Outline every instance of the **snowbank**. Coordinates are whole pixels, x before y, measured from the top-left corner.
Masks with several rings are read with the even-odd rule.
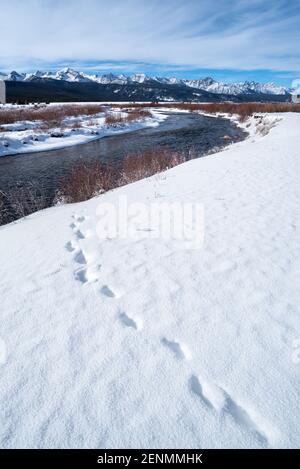
[[[1,358],[0,363],[0,440],[2,448],[23,447],[98,447],[243,448],[298,447],[300,443],[299,350],[300,327],[299,202],[300,197],[299,114],[286,114],[267,136],[248,139],[212,156],[188,162],[165,173],[117,190],[81,204],[52,208],[0,229]],[[166,239],[99,239],[96,234],[97,211],[105,202],[117,205],[121,195],[127,197],[129,202],[157,203],[162,202],[202,203],[205,211],[205,239],[202,249],[189,249]],[[152,225],[143,225],[139,229],[150,232]]]

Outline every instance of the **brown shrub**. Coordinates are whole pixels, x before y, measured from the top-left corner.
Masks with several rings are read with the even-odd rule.
[[[82,122],[79,120],[74,121],[71,125],[71,129],[77,130],[78,129],[82,128]]]
[[[5,193],[1,191],[0,192],[0,226],[8,223],[13,220],[9,211],[7,203],[7,197]]]
[[[184,162],[186,158],[181,154],[167,149],[158,148],[146,150],[140,153],[126,155],[123,161],[123,165],[121,177],[121,183],[125,185],[126,184],[145,178],[161,172],[180,164]]]
[[[148,177],[166,170],[184,162],[186,159],[182,154],[174,152],[168,149],[159,148],[146,150],[139,153],[126,155],[123,161],[122,171],[114,168],[110,168],[98,162],[88,164],[84,163],[75,167],[69,177],[61,181],[60,187],[55,199],[48,197],[45,191],[36,184],[32,183],[24,187],[20,187],[12,190],[8,193],[4,193],[0,191],[0,225],[28,215],[39,210],[52,206],[55,202],[60,201],[68,203],[74,203],[84,201],[114,188]],[[197,155],[190,155],[189,159]]]
[[[10,223],[9,222],[29,215],[37,211],[50,207],[52,204],[52,199],[48,197],[45,191],[36,183],[32,182],[23,187],[16,187],[7,192],[0,191],[0,224]]]
[[[126,155],[124,159],[121,172],[117,169],[108,167],[98,162],[90,164],[81,164],[74,168],[70,176],[61,182],[60,188],[58,192],[57,199],[69,203],[74,203],[84,201],[112,189],[150,176],[159,173],[184,162],[185,158],[183,155],[166,149],[156,148],[158,149],[146,150],[137,154]]]
[[[132,111],[129,111],[128,116],[127,114],[126,121],[129,122],[145,119],[151,117],[152,117],[152,113],[149,111],[142,109],[138,109],[138,108]]]
[[[62,128],[64,127],[63,122],[63,120],[45,120],[40,124],[36,130],[44,132],[48,132],[52,129],[57,128]]]
[[[115,105],[124,110],[148,108],[168,108],[184,110],[191,112],[203,111],[209,113],[221,113],[238,114],[242,120],[255,113],[263,113],[300,112],[300,105],[291,103],[260,103],[256,102],[242,103],[222,102],[218,103],[192,103],[183,102],[179,103],[134,103]]]
[[[86,122],[87,127],[88,126],[91,127],[95,125],[96,124],[92,119]],[[82,127],[82,124],[81,125]]]
[[[221,103],[204,103],[200,104],[194,103],[183,103],[167,105],[167,107],[171,107],[191,111],[203,111],[209,113],[221,113],[238,114],[243,121],[248,117],[255,113],[270,113],[293,112],[300,112],[300,105],[289,103],[239,103],[223,102]]]
[[[59,105],[43,107],[20,107],[5,109],[0,109],[0,124],[10,124],[21,121],[37,121],[39,120],[47,122],[60,122],[68,117],[78,117],[84,115],[94,115],[104,111],[104,107],[100,105],[85,104],[87,105]]]
[[[105,125],[112,126],[114,126],[122,124],[125,122],[125,118],[120,113],[110,114],[112,113],[108,114],[107,114],[105,118]]]
[[[105,122],[106,125],[113,126],[125,124],[133,122],[138,120],[142,120],[147,118],[152,117],[152,113],[149,111],[142,109],[137,108],[133,110],[127,109],[128,113],[128,114],[124,116],[123,117],[121,113],[109,113],[106,115]]]
[[[98,162],[90,164],[81,164],[75,167],[70,176],[61,182],[58,198],[60,198],[67,202],[72,203],[84,201],[109,190],[117,186],[117,179],[116,171],[105,166]]]

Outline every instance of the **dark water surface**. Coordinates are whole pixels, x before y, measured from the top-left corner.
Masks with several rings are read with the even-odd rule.
[[[186,153],[193,151],[200,157],[219,147],[244,139],[246,134],[227,119],[207,117],[197,114],[172,113],[158,126],[154,128],[148,128],[128,133],[106,137],[91,142],[62,149],[9,156],[0,158],[0,190],[6,193],[17,186],[25,186],[32,182],[43,188],[51,199],[62,182],[70,173],[75,166],[84,161],[88,162],[100,161],[112,165],[121,165],[124,155],[159,146]],[[224,138],[229,135],[230,139]]]

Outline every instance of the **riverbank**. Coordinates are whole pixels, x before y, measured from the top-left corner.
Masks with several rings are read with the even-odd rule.
[[[64,118],[58,125],[55,121],[52,123],[39,120],[34,121],[22,120],[12,123],[0,125],[0,157],[59,149],[90,142],[104,137],[121,134],[134,131],[145,128],[158,126],[167,116],[165,113],[154,110],[149,112],[149,116],[144,117],[137,114],[136,119],[129,120],[130,113],[115,107],[113,109],[107,105],[103,110],[92,115],[78,114]],[[33,106],[21,106],[1,105],[0,112],[11,111],[20,111],[20,115],[36,108]],[[62,104],[58,106],[50,105],[44,106],[46,115],[47,109],[51,112],[55,108],[72,107],[78,109],[90,106],[96,107],[96,104]],[[98,105],[99,111],[102,105]],[[43,108],[39,107],[36,112]]]
[[[73,145],[62,149],[24,154],[0,158],[0,189],[4,196],[0,197],[4,204],[4,221],[1,215],[2,211],[0,206],[0,224],[6,223],[20,217],[10,205],[17,205],[17,212],[21,211],[24,217],[22,201],[33,200],[33,209],[27,206],[26,214],[36,211],[35,194],[39,194],[38,199],[44,203],[38,205],[39,209],[48,207],[56,203],[58,191],[65,193],[64,187],[75,171],[85,165],[93,168],[105,165],[115,173],[114,179],[122,177],[124,159],[156,153],[167,151],[176,155],[180,154],[183,160],[204,156],[226,146],[245,138],[247,134],[228,119],[213,116],[203,116],[196,113],[178,113],[173,111],[167,114],[168,118],[163,120],[158,126],[150,127],[95,140],[81,145]],[[148,168],[145,161],[145,170]]]
[[[299,237],[300,161],[298,157],[300,114],[277,115],[278,123],[264,137],[258,134],[207,158],[193,160],[161,174],[110,192],[83,203],[50,208],[0,229],[0,292],[2,309],[0,361],[1,379],[0,443],[2,448],[204,448],[297,448],[300,442],[299,361]],[[198,248],[193,249],[180,241],[150,236],[154,227],[149,219],[142,219],[134,232],[122,238],[99,239],[103,207],[117,207],[124,196],[128,203],[147,209],[159,203],[200,204],[204,211],[204,223],[199,226]]]

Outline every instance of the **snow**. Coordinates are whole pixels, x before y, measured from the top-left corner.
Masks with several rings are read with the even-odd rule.
[[[127,124],[112,126],[105,125],[105,114],[103,113],[93,116],[83,116],[65,119],[65,124],[70,126],[63,130],[59,128],[44,131],[39,129],[42,123],[38,121],[33,122],[27,121],[18,122],[1,126],[4,131],[0,131],[0,157],[10,155],[44,151],[62,148],[84,143],[107,136],[138,130],[147,127],[155,127],[167,117],[163,112],[152,111],[152,117]],[[113,111],[126,117],[126,112],[119,112],[118,107]],[[78,122],[82,126],[79,128],[72,128],[72,125]],[[11,108],[10,104],[1,107]]]
[[[277,123],[264,137],[258,134],[219,153],[183,164],[164,173],[113,191],[80,204],[54,207],[0,229],[1,276],[0,377],[0,439],[2,448],[148,448],[279,448],[300,447],[299,353],[300,299],[299,230],[300,114],[276,115]],[[107,202],[116,207],[123,196],[131,203],[143,203],[146,208],[155,203],[200,203],[204,209],[204,243],[200,249],[188,249],[177,240],[143,238],[101,239],[97,236],[98,213]],[[152,229],[150,222],[139,227],[145,233]]]

